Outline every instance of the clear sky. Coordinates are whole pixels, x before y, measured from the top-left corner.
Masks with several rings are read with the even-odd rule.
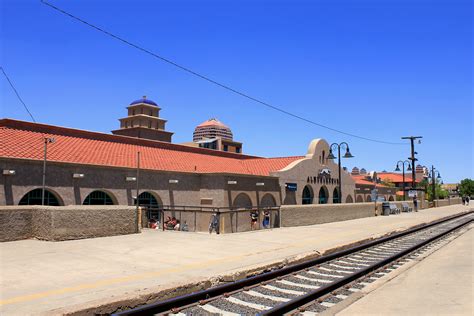
[[[223,83],[299,115],[347,132],[398,143],[401,136],[423,135],[423,142],[416,147],[421,164],[438,167],[445,183],[474,177],[473,153],[472,50],[473,28],[473,8],[470,0],[370,0],[256,1],[80,1],[50,0],[57,6],[163,56]],[[195,125],[214,116],[232,128],[235,140],[244,142],[244,153],[270,157],[305,154],[310,140],[323,137],[330,142],[347,141],[355,158],[344,160],[343,165],[371,170],[393,170],[396,161],[409,157],[409,146],[372,143],[313,126],[269,109],[201,80],[89,28],[45,6],[38,0],[0,0],[1,43],[0,61],[38,122],[108,133],[119,126],[118,118],[126,115],[125,107],[132,101],[146,95],[162,107],[161,116],[168,120],[167,129],[175,133],[173,142],[190,142]],[[31,120],[2,76],[1,80],[0,117]]]

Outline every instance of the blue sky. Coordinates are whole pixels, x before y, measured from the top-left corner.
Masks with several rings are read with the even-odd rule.
[[[467,0],[389,0],[237,1],[78,1],[50,0],[57,6],[178,63],[267,102],[326,125],[362,136],[397,142],[401,136],[421,135],[425,138],[417,148],[421,164],[437,166],[446,183],[474,176],[473,153],[472,53],[472,3]],[[203,81],[74,21],[35,0],[2,0],[0,4],[1,38],[0,61],[38,122],[96,131],[108,132],[118,127],[118,118],[125,116],[127,104],[144,95],[160,104],[162,117],[169,120],[166,129],[175,132],[173,140],[178,143],[192,140],[193,127],[211,117],[216,117],[231,127],[236,140],[244,142],[244,153],[271,157],[305,154],[311,138],[324,138],[331,142],[347,141],[355,158],[344,161],[343,165],[371,170],[393,170],[396,161],[409,157],[409,146],[372,143],[313,126],[269,109]],[[5,80],[0,78],[0,116],[24,120],[30,119]]]

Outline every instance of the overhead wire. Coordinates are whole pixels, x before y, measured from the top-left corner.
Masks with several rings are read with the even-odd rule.
[[[44,0],[39,0],[45,5],[71,18],[100,32],[125,44],[145,53],[201,79],[220,87],[233,93],[243,97],[274,110],[297,119],[316,126],[335,132],[348,136],[372,142],[393,145],[406,145],[406,143],[385,141],[362,136],[347,132],[322,124],[289,111],[261,100],[229,86],[212,79],[178,63],[171,60],[127,40],[104,29],[82,19],[48,2]]]
[[[2,72],[9,84],[12,89],[16,95],[18,99],[23,105],[25,109],[33,121],[34,122],[36,123],[36,121],[33,116],[32,114],[23,100],[7,74],[2,66],[0,66],[0,68]]]

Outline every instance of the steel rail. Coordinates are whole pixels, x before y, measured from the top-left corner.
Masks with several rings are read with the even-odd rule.
[[[117,316],[140,315],[147,315],[167,312],[173,309],[193,304],[203,300],[206,300],[247,287],[256,285],[263,282],[293,273],[343,256],[369,248],[382,243],[408,235],[451,220],[465,216],[474,212],[474,211],[468,211],[440,219],[427,224],[412,228],[399,233],[384,237],[356,246],[297,264],[264,273],[233,282],[206,289],[161,301],[141,306],[133,309],[117,312],[111,315]]]
[[[317,299],[324,295],[340,288],[347,284],[364,276],[388,264],[393,262],[402,257],[446,235],[474,221],[472,218],[446,231],[440,233],[411,247],[404,250],[354,273],[313,291],[311,291],[306,294],[293,299],[285,303],[280,304],[271,309],[262,312],[256,315],[262,316],[281,315],[296,310],[300,307]]]

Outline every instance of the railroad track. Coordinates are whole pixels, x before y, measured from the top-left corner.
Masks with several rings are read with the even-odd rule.
[[[315,315],[333,306],[385,274],[409,261],[410,257],[425,250],[465,226],[474,221],[474,212],[470,211],[415,228],[325,256],[230,283],[125,311],[119,312],[113,315],[229,315],[281,315],[286,314]]]

